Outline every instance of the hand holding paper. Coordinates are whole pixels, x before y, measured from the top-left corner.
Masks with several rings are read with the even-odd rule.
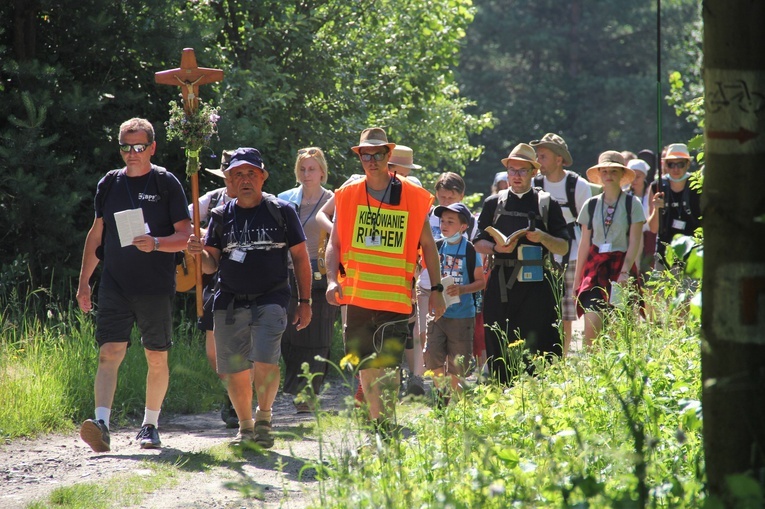
[[[114,214],[115,221],[117,228],[121,246],[124,247],[132,245],[133,239],[146,233],[145,228],[145,224],[142,209],[138,208],[121,211]]]

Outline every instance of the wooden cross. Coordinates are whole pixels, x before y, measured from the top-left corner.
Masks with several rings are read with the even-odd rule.
[[[198,67],[195,55],[193,48],[184,48],[182,54],[180,68],[173,69],[157,72],[155,74],[155,83],[182,87],[184,108],[186,115],[190,115],[196,112],[198,108],[199,88],[202,85],[222,81],[224,76],[223,71],[219,69],[205,68]]]
[[[187,117],[197,113],[199,101],[199,86],[206,84],[223,81],[224,72],[220,69],[202,68],[198,67],[193,48],[184,48],[182,54],[180,68],[161,71],[155,73],[155,81],[159,84],[175,86],[181,86],[185,113]],[[191,176],[192,199],[193,205],[193,222],[195,236],[200,237],[199,191],[198,172],[194,172]],[[196,293],[196,304],[197,314],[200,318],[203,313],[202,276],[200,255],[195,255]]]

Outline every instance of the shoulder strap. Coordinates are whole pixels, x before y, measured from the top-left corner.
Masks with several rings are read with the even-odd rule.
[[[469,283],[475,282],[474,273],[476,266],[476,251],[471,241],[467,241],[466,248],[466,265],[468,273],[468,279]]]
[[[566,188],[567,204],[572,216],[576,219],[578,212],[576,204],[576,187],[578,182],[579,176],[577,173],[570,171],[566,171]]]
[[[99,209],[102,210],[104,206],[106,197],[112,185],[115,180],[121,169],[113,169],[108,172],[104,177],[103,182],[103,187],[102,191],[99,196]]]
[[[492,221],[492,225],[496,225],[497,220],[501,214],[501,212],[505,207],[507,200],[509,191],[507,189],[499,191],[497,204]]]
[[[277,223],[279,227],[285,229],[286,234],[286,221],[284,215],[284,213],[281,209],[276,200],[272,195],[263,193],[263,199],[269,212],[274,219]]]
[[[626,193],[626,200],[625,204],[628,222],[627,233],[627,239],[629,245],[629,240],[631,227],[632,223],[631,218],[632,220],[632,207],[634,199],[634,195],[631,193]]]
[[[588,229],[592,232],[593,224],[593,219],[596,207],[598,201],[602,195],[600,195],[594,199],[589,200],[588,205],[588,216],[589,214],[588,223]]]
[[[537,191],[538,197],[538,203],[539,213],[542,219],[544,226],[545,230],[549,229],[548,228],[548,224],[549,212],[551,197],[550,193],[542,190]]]

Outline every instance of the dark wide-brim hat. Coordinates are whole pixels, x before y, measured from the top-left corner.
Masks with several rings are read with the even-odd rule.
[[[553,133],[546,133],[541,140],[535,140],[530,142],[530,145],[535,148],[540,147],[547,148],[557,155],[563,157],[563,166],[570,166],[573,164],[573,160],[566,143],[564,139],[558,135]]]
[[[244,165],[251,165],[261,170],[264,173],[266,180],[269,175],[264,166],[261,154],[257,148],[243,147],[235,150],[232,155],[228,167],[226,171],[229,171],[237,167]]]
[[[206,171],[217,176],[225,179],[225,175],[224,172],[228,167],[230,163],[231,157],[235,151],[229,150],[222,152],[221,159],[221,163],[220,168],[205,168],[205,172]]]
[[[366,128],[361,134],[359,145],[352,147],[352,150],[359,155],[361,147],[373,147],[386,146],[391,152],[397,144],[388,142],[387,135],[384,129],[379,127]]]
[[[592,183],[602,185],[599,172],[599,168],[620,168],[624,170],[623,176],[620,181],[621,186],[631,184],[635,177],[634,170],[626,166],[624,158],[620,152],[616,151],[607,151],[600,154],[597,165],[591,167],[586,171],[587,179]]]

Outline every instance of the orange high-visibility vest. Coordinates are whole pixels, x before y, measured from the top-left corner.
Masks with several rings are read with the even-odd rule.
[[[410,182],[405,178],[399,179],[402,184],[401,202],[397,206],[381,203],[366,193],[366,177],[339,189],[335,193],[336,215],[335,223],[340,245],[340,258],[345,270],[345,277],[337,277],[343,292],[342,304],[348,304],[368,309],[388,311],[407,314],[411,313],[411,286],[416,263],[419,240],[434,197],[426,190]],[[372,234],[373,224],[376,220],[380,245],[369,245],[368,239]]]

